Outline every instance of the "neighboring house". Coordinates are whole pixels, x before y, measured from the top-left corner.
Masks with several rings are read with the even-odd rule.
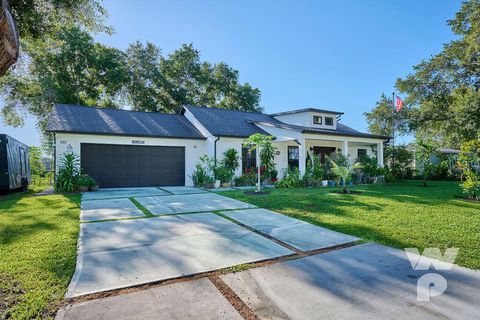
[[[59,104],[54,106],[49,118],[47,131],[55,133],[55,165],[57,170],[62,153],[73,152],[79,155],[82,169],[96,179],[104,187],[192,185],[191,176],[200,157],[205,154],[221,161],[224,151],[230,148],[236,149],[242,159],[237,175],[241,174],[244,170],[255,166],[255,153],[242,146],[243,139],[253,134],[258,133],[274,136],[273,142],[278,149],[274,159],[280,175],[287,168],[298,167],[301,172],[305,172],[307,152],[319,154],[323,162],[326,155],[337,151],[349,156],[351,161],[363,155],[377,155],[379,165],[383,167],[383,143],[389,141],[387,137],[359,132],[340,123],[341,112],[330,111],[311,108],[267,115],[258,113],[204,107],[184,106],[177,115],[108,109]]]
[[[447,160],[449,169],[451,169],[456,166],[458,158],[460,151],[456,149],[446,148],[436,148],[436,154],[430,155],[430,160],[433,165],[437,165],[444,160]],[[414,145],[407,150],[414,152],[413,162],[414,161],[413,165],[416,170],[421,173],[423,172],[423,168],[422,164],[417,162],[416,151]]]

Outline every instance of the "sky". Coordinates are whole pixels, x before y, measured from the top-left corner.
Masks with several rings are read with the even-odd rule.
[[[201,53],[202,59],[212,63],[225,62],[240,72],[240,80],[260,89],[262,94],[261,104],[267,113],[310,107],[340,111],[345,113],[340,121],[360,131],[366,131],[367,126],[363,113],[372,109],[382,93],[389,95],[393,92],[395,80],[412,72],[412,66],[440,51],[443,45],[455,38],[446,22],[460,9],[461,1],[443,0],[381,0],[305,1],[259,0],[255,1],[211,0],[206,1],[160,0],[106,0],[102,3],[110,15],[106,23],[114,28],[115,33],[111,36],[102,33],[95,36],[96,40],[110,46],[125,50],[130,43],[137,41],[155,43],[167,55],[185,43],[192,43]],[[6,133],[30,145],[39,145],[39,136],[33,119],[27,119],[26,126],[16,129],[0,124],[0,133]],[[400,143],[411,141],[411,136],[398,139]]]

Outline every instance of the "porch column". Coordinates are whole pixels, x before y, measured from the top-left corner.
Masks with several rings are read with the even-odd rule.
[[[300,143],[299,148],[299,170],[302,175],[305,174],[306,168],[306,157],[307,153],[306,146],[306,140],[303,138],[298,141]]]
[[[347,159],[351,160],[349,159],[348,150],[348,142],[349,141],[346,140],[342,141],[342,155],[344,155]]]
[[[383,142],[377,144],[377,162],[378,166],[383,167],[384,165],[383,145]]]

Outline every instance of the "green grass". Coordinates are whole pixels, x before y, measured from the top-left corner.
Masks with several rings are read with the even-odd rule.
[[[19,319],[53,318],[62,300],[75,268],[76,258],[76,246],[79,228],[80,194],[65,195],[55,195],[40,197],[32,197],[33,191],[13,194],[0,198],[0,319],[6,318]]]
[[[421,187],[422,181],[402,181],[384,185],[357,186],[353,188],[364,193],[347,195],[330,193],[331,188],[273,189],[269,195],[257,196],[247,196],[241,191],[228,191],[221,194],[334,230],[357,236],[368,241],[373,241],[398,248],[415,247],[422,251],[425,247],[438,247],[442,249],[449,247],[456,247],[460,249],[456,264],[480,270],[480,204],[463,200],[461,191],[456,182],[436,181],[428,183],[433,187]]]
[[[147,217],[151,218],[156,216],[153,214],[145,207],[133,197],[130,197],[129,199],[138,209],[142,211],[143,214]]]

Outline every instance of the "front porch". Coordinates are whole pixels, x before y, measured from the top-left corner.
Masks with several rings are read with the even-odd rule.
[[[290,139],[283,137],[282,141],[274,140],[274,144],[278,150],[275,159],[279,175],[288,168],[298,167],[300,172],[304,175],[306,167],[306,161],[308,154],[312,154],[319,155],[322,163],[326,162],[326,156],[332,153],[337,152],[341,153],[348,158],[350,163],[355,163],[359,157],[365,155],[377,158],[378,165],[383,167],[383,145],[384,141],[373,139],[366,139],[355,137],[335,137],[323,135],[313,135],[307,136],[302,135],[301,139]]]

